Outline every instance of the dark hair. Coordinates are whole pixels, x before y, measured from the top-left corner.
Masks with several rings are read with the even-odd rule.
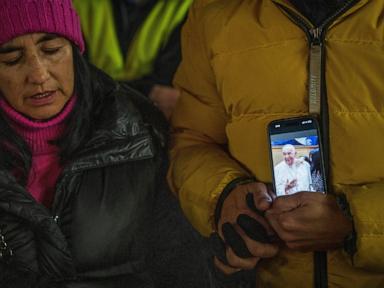
[[[74,91],[75,91],[77,97],[76,104],[71,114],[67,120],[67,127],[63,136],[56,144],[60,147],[61,152],[60,155],[62,165],[67,161],[71,160],[76,152],[80,148],[91,132],[92,122],[91,116],[92,114],[92,110],[95,98],[92,96],[95,94],[91,79],[91,73],[87,61],[81,54],[77,46],[73,46],[73,56],[75,83]]]
[[[316,172],[321,172],[321,163],[320,154],[319,150],[317,150],[312,153],[311,162],[311,173]]]
[[[60,158],[62,164],[72,159],[74,155],[84,143],[92,130],[92,109],[95,100],[99,99],[94,91],[98,84],[94,85],[91,80],[91,72],[88,64],[85,59],[81,54],[76,46],[73,45],[73,57],[75,85],[74,90],[77,96],[77,102],[67,121],[67,127],[63,136],[54,144],[60,147]],[[11,127],[8,119],[0,108],[0,169],[11,171],[22,185],[26,185],[31,164],[31,152],[27,144],[20,135],[17,134]]]
[[[310,166],[311,162],[311,161],[309,157],[308,156],[304,156],[303,158]]]
[[[17,134],[11,127],[9,123],[9,119],[5,116],[2,109],[0,109],[0,169],[8,171],[12,171],[15,176],[21,183],[25,185],[26,183],[28,172],[31,165],[31,155],[30,150],[27,144],[20,135]]]

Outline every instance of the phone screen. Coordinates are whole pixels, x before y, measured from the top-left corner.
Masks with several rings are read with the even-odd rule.
[[[325,193],[326,187],[322,154],[318,125],[316,119],[311,117],[301,117],[297,118],[284,119],[271,122],[268,127],[273,180],[276,196],[288,195],[303,191],[318,192]]]

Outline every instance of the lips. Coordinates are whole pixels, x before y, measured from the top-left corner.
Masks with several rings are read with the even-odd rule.
[[[52,104],[57,93],[56,91],[47,91],[42,93],[37,93],[27,98],[28,103],[33,106],[42,106]]]
[[[55,92],[53,91],[48,91],[50,92],[39,93],[32,96],[30,97],[35,99],[39,99],[43,98],[48,97],[53,93]]]

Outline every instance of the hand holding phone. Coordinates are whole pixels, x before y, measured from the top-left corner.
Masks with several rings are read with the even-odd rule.
[[[278,251],[277,245],[269,242],[268,236],[274,233],[262,214],[271,206],[272,199],[269,193],[269,189],[264,183],[256,182],[251,183],[243,184],[236,186],[225,199],[223,202],[217,227],[220,238],[225,241],[225,250],[226,261],[217,257],[216,264],[219,269],[223,271],[231,271],[235,268],[238,269],[252,269],[258,262],[262,258],[267,258],[275,256]],[[233,267],[231,270],[227,267]]]
[[[338,248],[342,247],[344,239],[352,230],[352,221],[346,217],[337,204],[334,196],[330,194],[306,192],[301,192],[290,195],[277,197],[272,206],[265,214],[267,220],[281,240],[284,242],[287,247],[294,250],[306,252],[311,251],[321,251]]]
[[[277,234],[285,243],[288,248],[300,251],[315,251],[332,249],[341,247],[344,237],[352,230],[352,224],[339,209],[334,196],[325,194],[326,186],[326,180],[324,172],[324,164],[322,158],[322,149],[318,124],[315,118],[309,117],[300,117],[279,120],[271,122],[268,127],[269,142],[273,183],[276,196],[271,208],[265,214],[267,220]]]

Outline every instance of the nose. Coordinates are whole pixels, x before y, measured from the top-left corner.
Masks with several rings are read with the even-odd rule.
[[[29,62],[29,66],[30,68],[28,72],[27,79],[29,83],[39,85],[43,84],[48,80],[50,76],[48,68],[46,65],[38,56],[34,55],[35,56],[31,56],[31,58]]]

